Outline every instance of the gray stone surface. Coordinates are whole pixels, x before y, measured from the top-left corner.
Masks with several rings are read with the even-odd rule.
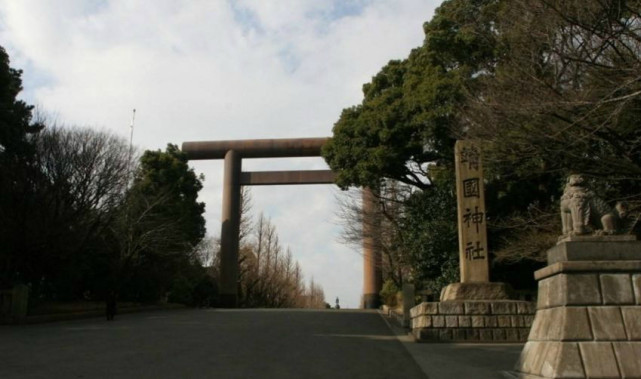
[[[538,281],[537,309],[543,309],[558,305],[562,303],[561,292],[557,290],[560,286],[560,282],[561,278],[560,275],[556,275],[547,277]]]
[[[641,255],[636,255],[641,243],[620,241],[600,246],[608,249],[603,253],[593,250],[587,252],[592,256],[581,256],[581,247],[598,248],[600,241],[581,241],[561,244],[554,249],[576,260],[552,262],[550,266],[536,272],[535,277],[539,282],[538,308],[526,346],[515,370],[523,374],[518,378],[533,377],[558,378],[641,378],[641,308],[637,293],[641,291]],[[615,259],[619,257],[623,260],[602,261],[597,259]]]
[[[452,330],[444,328],[440,329],[438,329],[439,335],[439,340],[445,342],[451,341],[452,339]]]
[[[472,316],[458,316],[458,322],[460,327],[470,327],[472,326],[471,317]]]
[[[415,285],[407,283],[403,283],[402,289],[403,321],[403,327],[411,327],[411,316],[410,311],[415,305]]]
[[[542,309],[552,307],[567,305],[581,305],[602,304],[599,278],[597,274],[569,274],[561,273],[539,281],[539,295],[537,301],[537,308]]]
[[[506,341],[515,342],[520,341],[520,338],[519,329],[515,328],[508,328],[506,329],[505,330],[505,339]]]
[[[579,347],[585,371],[586,377],[591,378],[619,378],[620,376],[613,348],[611,342],[580,342]]]
[[[464,303],[459,301],[441,301],[439,304],[439,313],[447,315],[448,314],[463,314],[465,313],[464,308]]]
[[[530,328],[519,328],[519,341],[527,341],[530,332]]]
[[[641,272],[641,260],[631,260],[629,261],[582,261],[558,262],[536,271],[534,274],[535,280],[540,280],[561,273],[575,273],[579,272],[588,273],[620,273]]]
[[[541,343],[537,341],[530,341],[525,344],[517,361],[514,367],[515,370],[521,373],[532,373],[533,366],[534,360],[534,352]]]
[[[618,307],[606,307],[588,307],[588,316],[589,316],[595,341],[604,341],[627,340],[620,308]]]
[[[519,341],[525,341],[534,315],[516,313],[535,309],[534,304],[530,302],[506,300],[480,301],[471,301],[457,302],[451,301],[438,303],[437,307],[432,305],[428,306],[422,304],[413,308],[410,313],[415,316],[411,322],[414,334],[418,340],[433,341],[498,341],[502,342]],[[438,313],[433,315],[423,314],[436,308]],[[494,309],[499,315],[491,313]],[[511,314],[504,314],[507,312],[515,312]],[[440,329],[450,329],[446,332]],[[432,332],[425,331],[432,328]]]
[[[492,310],[492,314],[498,315],[502,314],[506,315],[510,315],[517,314],[517,309],[516,302],[512,301],[501,301],[499,302],[492,302],[491,305]]]
[[[466,314],[490,314],[491,310],[490,302],[482,301],[465,301],[464,304]]]
[[[547,314],[551,311],[548,309],[538,310],[533,322],[528,339],[528,341],[538,341],[543,339],[547,334],[546,328],[549,323],[549,318]]]
[[[445,318],[445,326],[448,328],[454,328],[459,326],[458,323],[458,316],[454,315],[446,315]]]
[[[485,323],[484,316],[471,316],[472,323],[472,327],[479,328],[481,328],[485,326]]]
[[[627,336],[629,340],[636,341],[641,341],[641,307],[637,306],[630,306],[628,307],[621,307],[621,310]],[[639,359],[641,362],[641,354]]]
[[[456,341],[465,341],[466,337],[466,330],[464,329],[454,329],[452,332],[452,339]]]
[[[531,373],[535,375],[540,375],[546,357],[550,346],[548,342],[539,342],[533,352],[531,352],[532,356],[531,360],[532,364]]]
[[[586,307],[565,307],[561,308],[562,312],[563,324],[560,329],[561,330],[561,334],[552,338],[556,340],[565,341],[592,340],[593,337]]]
[[[535,313],[536,311],[536,304],[531,302],[518,302],[517,305],[517,313],[523,315],[530,315]]]
[[[482,328],[484,329],[479,329],[479,340],[484,341],[492,341],[493,339],[493,334],[492,329],[486,328]]]
[[[549,309],[548,323],[544,331],[543,340],[553,340],[557,336],[561,335],[564,323],[564,316],[563,307],[558,307],[556,308]]]
[[[466,300],[505,300],[509,299],[509,289],[506,283],[488,282],[468,282],[466,283],[454,283],[450,284],[443,289],[441,296],[441,302],[447,301]]]
[[[548,265],[563,261],[599,261],[632,260],[641,260],[641,241],[608,241],[603,239],[599,240],[595,240],[563,242],[549,249],[547,253],[548,261]]]
[[[625,242],[638,241],[635,235],[627,234],[623,234],[621,235],[589,235],[571,236],[561,237],[557,242],[557,244],[568,242]]]
[[[412,319],[412,328],[421,328],[428,327],[432,326],[432,322],[431,316],[426,315],[422,315]]]
[[[622,377],[627,378],[641,378],[641,342],[614,342],[613,346],[616,357],[619,364],[619,369]]]
[[[438,314],[438,303],[436,302],[422,302],[410,310],[410,314],[412,318],[417,317],[417,316],[426,314],[431,315]]]
[[[614,304],[634,304],[634,297],[630,274],[599,274],[603,303],[607,305]]]
[[[496,316],[497,320],[498,326],[502,328],[506,328],[511,326],[511,316],[505,315],[498,315],[500,316]]]
[[[502,325],[499,325],[498,318],[500,316],[483,316],[484,320],[484,326],[487,327],[497,327]]]
[[[466,339],[472,341],[476,341],[480,340],[480,333],[478,329],[466,329]]]
[[[548,342],[548,349],[546,358],[547,362],[544,362],[541,366],[540,376],[552,378],[585,378],[584,371],[578,347],[576,343],[570,343]]]
[[[539,310],[534,320],[529,337],[530,341],[562,341],[585,340],[592,340],[591,326],[588,319],[586,308],[582,307],[573,307],[569,308],[561,307]]]
[[[585,274],[567,275],[561,274],[562,283],[562,287],[557,290],[564,292],[565,298],[564,304],[558,304],[561,305],[572,305],[595,304],[601,303],[601,295],[600,295],[598,279],[596,274]]]
[[[632,275],[632,283],[633,285],[636,302],[636,304],[641,304],[641,274],[636,274]]]
[[[506,340],[506,336],[505,329],[499,328],[494,328],[496,329],[491,329],[492,331],[493,336],[493,340],[498,341],[504,341]]]

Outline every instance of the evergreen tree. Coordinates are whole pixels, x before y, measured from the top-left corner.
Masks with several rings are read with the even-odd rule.
[[[41,124],[32,122],[33,107],[16,98],[22,89],[21,71],[10,67],[9,57],[4,48],[0,47],[0,287],[6,287],[23,280],[32,263],[26,255],[31,248],[29,240],[32,236],[29,233],[31,228],[29,224],[31,212],[37,209],[34,193],[34,183],[37,179],[37,170],[34,166],[35,147],[29,135],[43,128]]]

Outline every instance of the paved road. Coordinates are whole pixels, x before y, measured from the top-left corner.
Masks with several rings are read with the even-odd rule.
[[[0,378],[287,378],[427,378],[420,367],[390,329],[379,313],[366,311],[242,310],[182,310],[119,316],[115,322],[108,322],[98,319],[62,322],[42,325],[0,327]]]

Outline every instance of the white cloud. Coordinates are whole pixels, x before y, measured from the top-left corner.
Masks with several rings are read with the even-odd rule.
[[[423,40],[422,23],[429,19],[438,1],[410,0],[335,0],[319,2],[315,0],[177,1],[38,0],[0,1],[0,37],[12,60],[12,66],[24,69],[25,99],[53,113],[65,123],[108,129],[128,139],[132,108],[137,108],[134,142],[142,148],[159,149],[169,142],[177,144],[190,140],[208,140],[328,136],[342,109],[361,102],[361,85],[391,59],[402,59]],[[329,187],[300,187],[266,187],[255,190],[255,209],[269,210],[285,244],[289,244],[306,273],[324,286],[329,303],[340,295],[343,306],[358,306],[362,284],[361,256],[337,243],[336,226],[331,223],[334,198]],[[200,197],[207,203],[208,230],[217,235],[220,213],[222,166],[219,162],[194,162],[195,169],[208,177]],[[259,160],[243,162],[246,170],[325,168],[322,160],[298,159],[289,161]]]

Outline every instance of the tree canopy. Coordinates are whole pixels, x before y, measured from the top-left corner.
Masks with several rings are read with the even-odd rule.
[[[423,45],[411,51],[408,57],[401,61],[391,61],[363,87],[364,98],[362,104],[344,109],[333,129],[333,136],[323,149],[323,155],[329,165],[337,174],[337,184],[343,188],[350,186],[361,186],[378,187],[382,178],[392,179],[423,189],[428,188],[433,178],[427,168],[428,163],[452,165],[453,159],[453,148],[456,132],[461,130],[458,114],[464,106],[466,87],[470,85],[481,71],[492,65],[496,43],[492,33],[492,21],[497,9],[496,1],[446,1],[436,10],[434,18],[424,24],[425,38]]]
[[[29,135],[41,129],[41,124],[32,122],[32,113],[33,107],[16,98],[22,89],[21,71],[10,67],[9,57],[4,49],[0,46],[0,248],[0,286],[23,280],[28,260],[21,256],[29,238],[25,232],[28,228],[29,220],[27,215],[39,207],[33,200],[33,194],[35,190],[34,182],[38,173],[34,168],[35,146]]]
[[[432,221],[442,219],[439,210],[447,191],[453,191],[453,185],[442,172],[453,170],[453,146],[456,139],[477,139],[482,141],[486,168],[486,195],[490,250],[502,261],[540,260],[558,233],[557,207],[565,176],[571,172],[580,172],[595,180],[596,189],[604,198],[641,203],[639,116],[641,93],[639,82],[641,47],[640,10],[638,1],[612,0],[565,1],[556,0],[446,0],[435,12],[433,18],[424,24],[425,38],[422,45],[412,50],[406,59],[388,62],[364,87],[362,103],[345,109],[333,128],[333,136],[322,152],[326,161],[337,174],[337,184],[343,188],[354,186],[384,187],[389,179],[419,190],[405,200],[397,222],[408,227],[398,229],[398,238],[418,241],[435,226]],[[438,252],[416,246],[408,247],[405,256],[424,251],[421,275],[433,278],[440,273],[425,266],[426,262],[441,262]],[[454,249],[441,232],[432,235],[422,243]],[[494,267],[493,272],[502,277],[509,271]],[[420,208],[429,213],[424,219],[418,218]],[[456,221],[449,219],[450,229]]]

